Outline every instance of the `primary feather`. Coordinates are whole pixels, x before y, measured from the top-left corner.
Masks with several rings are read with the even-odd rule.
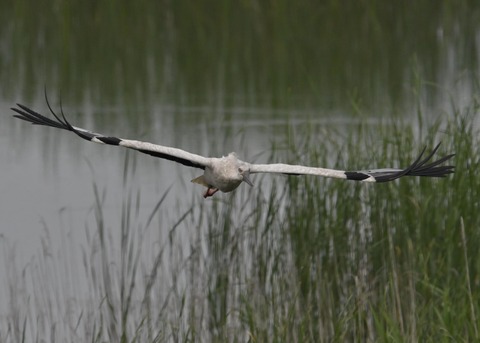
[[[454,154],[447,155],[435,161],[431,161],[433,157],[439,148],[440,143],[424,158],[425,148],[411,165],[403,169],[387,168],[358,171],[350,171],[276,163],[277,164],[252,164],[242,161],[233,153],[221,158],[206,157],[175,148],[134,140],[124,139],[92,132],[72,125],[68,122],[62,110],[61,117],[54,112],[46,98],[48,108],[56,120],[48,118],[21,104],[17,104],[18,108],[11,108],[16,112],[15,117],[33,124],[53,127],[73,132],[83,139],[97,143],[120,146],[138,151],[146,154],[176,162],[186,166],[203,170],[204,174],[191,181],[207,187],[204,197],[212,196],[218,191],[229,192],[237,188],[242,181],[252,186],[249,175],[255,173],[271,173],[291,175],[310,175],[343,179],[366,182],[387,182],[406,176],[443,177],[454,172],[454,166],[441,164],[452,158]]]

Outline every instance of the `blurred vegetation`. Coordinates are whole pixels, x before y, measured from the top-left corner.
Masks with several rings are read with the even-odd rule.
[[[44,248],[23,271],[11,263],[7,264],[11,311],[0,329],[2,342],[15,342],[25,336],[47,341],[183,342],[188,341],[234,342],[427,341],[474,341],[479,339],[480,313],[480,216],[479,212],[480,180],[476,175],[480,162],[479,132],[472,127],[472,114],[478,113],[479,106],[476,101],[470,108],[456,110],[450,122],[429,126],[422,135],[425,142],[444,141],[438,155],[455,152],[456,173],[444,179],[408,178],[385,184],[368,184],[312,177],[263,176],[273,179],[273,185],[256,178],[256,188],[241,187],[231,195],[220,195],[208,202],[197,201],[170,226],[166,227],[162,205],[168,191],[159,200],[148,217],[139,217],[142,195],[134,184],[136,161],[125,160],[124,191],[121,201],[121,227],[111,226],[103,214],[103,193],[94,185],[93,224],[75,223],[86,228],[87,243],[82,248],[82,267],[72,266],[70,261],[78,246],[68,238],[55,256],[49,254],[49,238],[45,239]],[[314,145],[311,134],[300,136],[286,145],[290,161],[298,162],[298,147],[309,147],[301,162],[312,165],[328,165],[335,155],[333,166],[344,169],[347,164],[366,168],[370,166],[408,165],[418,154],[418,140],[410,123],[385,123],[376,127],[361,125],[350,129],[345,139],[332,132],[325,140],[341,144]],[[359,148],[358,135],[371,142],[369,151]],[[87,283],[89,292],[79,292],[78,283]],[[276,160],[281,151],[273,149],[271,159]]]
[[[412,64],[421,78],[442,87],[452,88],[458,77],[478,70],[477,34],[480,21],[480,4],[476,1],[422,1],[408,2],[360,1],[343,3],[335,0],[325,1],[201,1],[189,2],[165,0],[161,1],[28,1],[0,2],[1,38],[0,60],[2,91],[7,94],[14,92],[32,96],[45,86],[54,91],[62,91],[62,96],[70,102],[81,102],[89,96],[99,105],[126,101],[172,103],[182,101],[191,104],[248,104],[259,106],[295,108],[336,107],[349,104],[349,100],[359,101],[368,108],[387,104],[395,108],[411,98]],[[433,102],[438,93],[431,90],[428,94]],[[466,83],[474,83],[476,77],[469,75]]]
[[[61,249],[53,252],[46,222],[43,249],[27,266],[16,266],[13,248],[4,244],[10,311],[0,322],[0,341],[143,342],[187,341],[240,342],[419,341],[479,341],[480,311],[479,162],[478,97],[470,95],[478,91],[478,37],[480,18],[480,2],[471,0],[397,2],[373,1],[198,1],[22,1],[0,1],[0,92],[4,99],[20,95],[27,103],[42,95],[44,85],[70,105],[95,103],[95,109],[118,105],[131,117],[120,120],[137,122],[138,116],[153,117],[150,106],[172,105],[172,113],[183,106],[204,106],[208,110],[192,114],[201,115],[218,107],[222,121],[232,115],[224,107],[240,106],[239,119],[245,118],[244,108],[254,108],[253,116],[268,115],[263,124],[268,126],[277,109],[286,109],[288,119],[304,108],[314,115],[333,109],[332,118],[345,108],[359,116],[381,108],[409,119],[363,123],[336,130],[331,127],[321,130],[321,145],[313,126],[297,133],[286,123],[272,145],[271,160],[341,168],[408,165],[425,142],[442,142],[441,153],[455,152],[456,174],[441,180],[407,178],[392,183],[371,185],[307,177],[273,177],[273,184],[256,180],[259,187],[238,190],[231,196],[220,195],[210,202],[191,200],[191,206],[171,226],[163,219],[170,216],[162,207],[167,191],[146,218],[139,216],[143,196],[134,180],[135,161],[125,161],[123,198],[118,199],[121,227],[112,226],[104,214],[104,198],[108,192],[95,184],[90,221],[70,224],[85,231],[86,243],[80,247],[65,235]],[[221,135],[209,135],[210,150],[221,149],[238,128],[229,125]],[[458,105],[455,89],[462,82],[462,96],[470,103]],[[446,98],[449,105],[436,114],[435,103]]]

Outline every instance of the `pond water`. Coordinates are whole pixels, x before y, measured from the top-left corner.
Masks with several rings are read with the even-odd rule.
[[[118,224],[122,193],[130,187],[141,193],[140,217],[147,217],[165,191],[171,187],[160,215],[155,220],[170,228],[184,212],[195,206],[208,207],[211,199],[202,204],[202,188],[190,183],[198,171],[146,156],[127,155],[136,169],[127,184],[124,179],[125,150],[93,144],[56,129],[32,126],[13,118],[10,108],[18,101],[44,114],[48,113],[44,98],[44,88],[56,110],[61,99],[65,113],[74,125],[111,135],[177,147],[200,154],[216,156],[235,151],[246,160],[267,161],[273,144],[280,146],[301,135],[306,127],[319,127],[319,143],[322,130],[347,130],[350,125],[416,117],[419,110],[432,122],[450,115],[452,101],[459,107],[469,104],[477,91],[480,56],[480,5],[473,1],[462,1],[450,6],[445,2],[419,1],[409,5],[371,1],[371,5],[351,4],[340,8],[334,0],[320,5],[315,1],[299,5],[284,1],[270,3],[242,2],[212,6],[202,1],[189,4],[170,1],[110,7],[105,4],[60,2],[48,6],[39,2],[15,1],[14,5],[0,0],[0,233],[5,251],[14,247],[17,268],[22,269],[45,245],[42,239],[47,236],[52,250],[64,239],[64,234],[84,242],[84,231],[95,219],[93,185],[106,194],[103,206],[107,223]],[[262,192],[261,185],[245,192]],[[5,265],[12,256],[4,253]],[[8,282],[8,277],[0,277],[1,282]],[[219,199],[232,196],[219,194]]]

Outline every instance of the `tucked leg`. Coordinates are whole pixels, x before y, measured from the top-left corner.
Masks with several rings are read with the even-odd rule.
[[[206,198],[214,195],[218,190],[217,188],[213,188],[209,187],[204,194],[204,198]]]

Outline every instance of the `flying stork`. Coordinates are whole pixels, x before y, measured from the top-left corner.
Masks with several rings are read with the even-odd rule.
[[[309,175],[365,182],[388,182],[406,176],[444,177],[454,172],[454,165],[441,165],[455,155],[451,154],[431,162],[433,156],[439,148],[439,144],[428,154],[424,158],[425,147],[417,158],[411,165],[403,169],[389,168],[354,171],[346,171],[333,169],[276,163],[272,164],[255,164],[241,161],[234,152],[220,158],[206,157],[188,152],[177,148],[164,146],[136,140],[124,139],[92,132],[72,125],[68,122],[62,110],[61,117],[54,112],[46,98],[48,108],[56,120],[48,118],[23,105],[17,103],[17,107],[10,108],[17,113],[13,116],[36,125],[43,125],[70,131],[84,139],[96,143],[120,146],[139,151],[146,154],[176,162],[186,166],[203,170],[203,174],[191,180],[207,188],[204,194],[204,198],[213,196],[217,191],[230,192],[234,190],[243,182],[253,186],[249,175],[257,173],[268,173],[292,175]]]

